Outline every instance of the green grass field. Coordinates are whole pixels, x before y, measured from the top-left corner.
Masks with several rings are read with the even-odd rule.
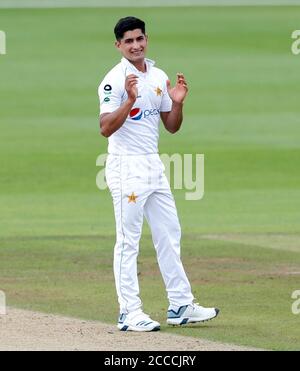
[[[160,153],[205,153],[205,198],[200,201],[185,201],[184,191],[174,191],[183,231],[182,256],[196,297],[204,306],[215,305],[222,309],[221,317],[208,324],[177,329],[163,326],[164,331],[231,343],[281,350],[300,350],[299,316],[292,314],[292,291],[300,289],[300,107],[299,103],[300,57],[291,54],[292,32],[299,28],[300,7],[201,7],[196,8],[106,9],[56,9],[0,10],[0,28],[7,34],[7,55],[0,57],[0,290],[5,291],[9,306],[38,310],[115,323],[118,313],[112,270],[112,261],[115,229],[111,198],[108,192],[96,189],[96,156],[106,152],[107,141],[99,135],[97,86],[104,75],[119,59],[118,51],[114,50],[112,29],[117,20],[124,15],[133,14],[144,19],[148,25],[149,41],[149,56],[174,79],[176,72],[184,71],[190,83],[190,94],[185,106],[185,121],[182,129],[175,137],[161,130]],[[141,291],[145,310],[164,323],[167,306],[165,291],[157,266],[148,228],[145,224],[139,261]]]

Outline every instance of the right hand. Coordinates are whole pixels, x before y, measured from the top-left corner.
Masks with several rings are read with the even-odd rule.
[[[137,99],[138,93],[137,85],[138,81],[138,77],[136,75],[132,74],[131,74],[127,76],[125,82],[125,89],[127,93],[128,97],[128,99],[135,101]]]

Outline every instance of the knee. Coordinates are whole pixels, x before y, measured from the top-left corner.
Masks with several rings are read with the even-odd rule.
[[[171,223],[173,224],[168,224],[158,225],[154,227],[156,228],[152,228],[152,233],[153,237],[158,238],[169,238],[171,237],[177,239],[175,240],[180,240],[181,238],[181,227],[179,223]]]

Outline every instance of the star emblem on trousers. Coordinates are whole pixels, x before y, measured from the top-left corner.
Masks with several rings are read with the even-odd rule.
[[[136,199],[139,197],[135,195],[133,191],[132,193],[130,196],[126,196],[128,197],[128,203],[132,203],[130,202],[136,203]]]

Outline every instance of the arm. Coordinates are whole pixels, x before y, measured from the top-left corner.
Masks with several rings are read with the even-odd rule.
[[[128,96],[127,100],[115,111],[110,113],[104,113],[100,115],[100,129],[102,136],[109,137],[123,125],[133,106],[137,98],[138,93],[136,85],[137,83],[137,76],[133,75],[129,75],[126,79],[125,84],[125,88],[127,92]]]
[[[169,132],[173,134],[177,132],[180,128],[183,120],[183,104],[173,102],[172,106],[172,110],[169,112],[162,112],[160,113],[162,121],[165,127]]]
[[[172,101],[172,108],[170,112],[161,112],[161,118],[166,129],[171,133],[176,133],[180,129],[183,119],[183,103],[188,91],[188,87],[183,74],[177,74],[177,81],[175,87],[171,88],[169,79],[167,82],[167,87],[168,93]]]
[[[123,125],[133,106],[135,101],[133,101],[129,99],[127,99],[117,110],[111,113],[104,113],[100,115],[100,128],[101,134],[105,137],[109,137]]]

